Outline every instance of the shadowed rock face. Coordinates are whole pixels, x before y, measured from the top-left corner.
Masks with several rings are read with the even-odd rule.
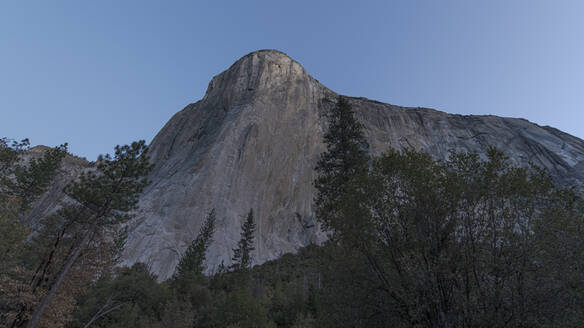
[[[207,257],[209,271],[213,271],[222,261],[229,265],[233,249],[239,238],[243,217],[250,208],[254,209],[257,227],[254,261],[260,263],[309,244],[321,242],[326,239],[314,217],[313,196],[314,167],[319,156],[325,149],[322,138],[325,128],[324,112],[334,105],[337,95],[309,75],[300,64],[279,51],[263,50],[246,55],[224,72],[213,78],[203,99],[175,114],[154,139],[150,148],[150,155],[155,167],[150,177],[152,183],[141,198],[139,211],[132,224],[124,263],[146,262],[161,280],[171,276],[180,256],[197,233],[205,215],[213,207],[217,213],[217,229]],[[445,159],[451,149],[483,153],[491,145],[503,150],[518,166],[531,162],[546,168],[561,182],[582,185],[584,181],[584,141],[552,128],[541,127],[526,120],[491,116],[470,116],[452,115],[430,109],[400,107],[360,98],[349,98],[358,118],[365,125],[365,134],[375,155],[390,148],[412,147],[425,150],[437,158]]]

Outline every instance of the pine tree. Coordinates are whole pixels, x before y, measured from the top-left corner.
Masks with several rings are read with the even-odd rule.
[[[46,150],[41,158],[33,158],[24,165],[16,165],[14,172],[14,182],[9,185],[15,195],[21,199],[21,211],[26,211],[34,200],[45,191],[58,173],[63,159],[67,153],[67,143],[63,145]]]
[[[62,160],[67,153],[67,144],[46,150],[40,158],[33,158],[25,162],[22,157],[28,149],[28,139],[10,144],[9,140],[1,137],[0,142],[0,232],[3,237],[0,241],[0,253],[4,258],[4,263],[0,263],[0,274],[4,272],[3,267],[13,259],[16,253],[14,249],[22,246],[20,242],[24,236],[25,227],[19,222],[26,213],[32,202],[46,190],[59,171]]]
[[[238,247],[233,250],[234,254],[232,260],[232,264],[229,268],[235,271],[244,270],[250,269],[253,261],[251,252],[255,249],[253,246],[254,242],[254,238],[255,226],[253,214],[253,209],[250,209],[246,219],[242,226],[241,230],[241,238],[238,243]]]
[[[18,142],[9,143],[8,139],[2,138],[0,141],[0,202],[3,212],[9,212],[13,215],[20,217],[24,215],[29,208],[30,204],[39,196],[46,191],[49,185],[54,179],[58,173],[63,159],[67,153],[67,145],[66,143],[56,147],[47,149],[40,158],[33,157],[28,160],[23,160],[23,156],[29,149],[29,143],[28,139]],[[8,202],[12,206],[6,206]]]
[[[351,105],[344,96],[339,96],[336,106],[327,114],[328,129],[324,136],[324,141],[328,150],[322,154],[315,169],[318,174],[315,184],[317,190],[316,201],[316,216],[322,222],[325,229],[333,232],[335,236],[348,229],[344,227],[348,222],[342,218],[347,215],[341,214],[343,207],[354,194],[351,190],[355,187],[354,182],[367,173],[369,157],[367,152],[369,147],[363,135],[363,126],[354,116]]]
[[[65,188],[65,192],[74,203],[68,207],[68,212],[76,215],[73,219],[76,225],[83,227],[63,259],[63,264],[48,284],[48,290],[34,310],[30,319],[26,321],[26,326],[30,328],[35,327],[48,306],[55,297],[57,290],[65,281],[67,276],[81,255],[88,247],[131,218],[130,211],[136,208],[139,195],[148,183],[146,177],[152,167],[146,155],[147,148],[144,141],[140,141],[124,146],[115,146],[115,156],[106,155],[99,157],[95,169],[83,172],[77,180],[71,183]],[[19,322],[13,326],[22,326],[25,322]]]
[[[29,149],[30,142],[27,138],[20,141],[15,141],[5,137],[2,138],[0,138],[0,176],[5,177],[13,170],[15,165],[19,163],[21,159],[21,155],[27,150]]]
[[[329,277],[329,291],[322,304],[329,304],[331,315],[327,319],[332,327],[346,324],[359,315],[358,310],[350,305],[372,296],[368,289],[369,280],[363,280],[360,274],[364,265],[363,254],[367,253],[373,238],[372,228],[368,218],[367,210],[363,207],[369,166],[368,144],[364,137],[362,124],[356,119],[351,105],[346,98],[339,96],[336,106],[327,113],[328,129],[324,136],[327,149],[321,156],[315,169],[318,175],[315,184],[317,192],[315,199],[317,220],[322,224],[322,228],[329,233],[330,247],[326,248],[325,255],[334,260],[328,269],[333,273]],[[356,278],[360,283],[360,288],[351,288]]]
[[[204,267],[205,255],[208,248],[213,240],[212,238],[214,233],[216,216],[213,208],[208,214],[196,238],[192,242],[181,259],[176,269],[175,278],[178,278],[188,273],[202,274]]]
[[[27,214],[30,204],[46,191],[52,181],[59,172],[62,160],[67,153],[66,144],[45,150],[40,157],[36,155],[26,156],[29,149],[29,140],[25,139],[19,142],[10,140],[6,138],[0,138],[0,237],[0,308],[0,326],[4,326],[10,320],[22,311],[22,306],[29,295],[25,277],[28,272],[22,263],[29,259],[25,255],[28,244],[24,242],[31,229],[20,223]]]

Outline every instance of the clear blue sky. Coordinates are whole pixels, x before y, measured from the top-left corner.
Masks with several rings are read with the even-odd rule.
[[[334,91],[351,96],[362,96],[398,105],[430,107],[452,113],[469,114],[491,114],[509,117],[523,117],[539,124],[554,126],[579,137],[584,134],[584,1],[539,1],[535,0],[473,1],[298,1],[15,1],[0,1],[0,135],[15,138],[29,137],[33,144],[56,145],[67,140],[72,152],[92,160],[100,153],[111,152],[114,145],[141,139],[150,140],[175,112],[202,97],[210,79],[247,53],[259,49],[272,48],[282,50],[301,63],[312,75]]]

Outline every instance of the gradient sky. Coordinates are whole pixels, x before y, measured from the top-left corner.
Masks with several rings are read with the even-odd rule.
[[[113,146],[144,138],[149,142],[174,113],[203,96],[209,80],[242,56],[254,50],[271,48],[283,51],[303,65],[311,75],[336,92],[353,96],[362,96],[398,105],[428,107],[459,114],[491,114],[509,117],[522,117],[539,124],[553,126],[579,137],[584,136],[584,1],[513,1],[439,1],[435,0],[371,1],[208,1],[9,1],[0,1],[0,136],[31,139],[32,144],[55,145],[69,141],[71,152],[92,160],[100,153],[112,152]]]

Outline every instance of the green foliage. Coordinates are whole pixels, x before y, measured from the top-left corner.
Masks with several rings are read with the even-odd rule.
[[[354,191],[353,201],[340,205],[340,212],[346,220],[358,217],[361,223],[358,231],[342,233],[341,245],[356,245],[352,258],[347,247],[339,247],[345,255],[337,263],[332,289],[339,286],[328,305],[328,311],[333,311],[339,305],[349,310],[346,294],[361,305],[357,311],[344,311],[338,320],[349,325],[375,326],[391,320],[393,326],[437,326],[441,327],[508,326],[558,326],[559,319],[582,314],[580,292],[584,276],[573,269],[584,265],[583,256],[572,256],[583,239],[581,202],[572,191],[558,190],[545,172],[536,168],[514,168],[502,153],[490,148],[487,161],[480,161],[477,154],[451,153],[449,161],[444,163],[433,160],[428,154],[410,150],[389,152],[375,159],[370,172]],[[353,226],[336,225],[339,230]]]
[[[189,247],[181,259],[173,276],[169,281],[169,285],[171,289],[172,297],[168,300],[162,320],[162,325],[172,324],[173,327],[192,327],[195,320],[199,320],[201,309],[209,304],[211,299],[211,294],[208,288],[208,278],[203,275],[204,269],[205,255],[209,246],[212,242],[216,218],[214,209],[208,213],[198,234]]]
[[[56,213],[42,223],[42,229],[31,245],[45,246],[35,253],[40,255],[37,268],[32,275],[30,289],[39,300],[30,306],[22,306],[14,326],[35,327],[56,305],[65,294],[70,301],[79,292],[78,288],[85,281],[95,280],[103,275],[107,275],[123,245],[124,233],[120,233],[120,225],[130,219],[129,211],[135,209],[139,194],[147,184],[146,177],[150,170],[151,166],[145,153],[147,149],[143,140],[124,146],[116,146],[114,156],[100,156],[94,168],[83,172],[78,178],[67,185],[64,191],[71,201],[66,204]]]
[[[71,201],[64,203],[60,209],[36,223],[34,233],[25,241],[28,231],[19,222],[35,199],[47,190],[59,170],[62,160],[66,154],[66,144],[55,148],[43,150],[42,154],[27,152],[29,141],[11,142],[5,138],[0,140],[0,229],[4,237],[0,242],[0,248],[3,258],[0,264],[1,295],[0,300],[0,325],[12,323],[13,327],[41,325],[49,327],[60,326],[66,321],[73,306],[74,295],[79,294],[86,283],[109,275],[113,265],[117,263],[127,235],[127,230],[119,225],[130,218],[129,211],[135,208],[139,194],[147,184],[145,177],[151,168],[145,155],[146,147],[143,141],[128,146],[116,147],[114,156],[100,156],[95,167],[82,173],[79,179],[69,184],[65,190]]]
[[[22,242],[26,237],[28,230],[19,222],[17,218],[6,213],[0,213],[0,237],[0,256],[2,257],[2,261],[0,261],[0,274],[6,274],[9,269],[15,266],[22,251]]]
[[[215,215],[215,211],[213,208],[208,214],[199,232],[199,233],[188,248],[177,266],[174,279],[178,279],[183,276],[189,273],[193,273],[199,275],[203,273],[204,267],[205,255],[208,248],[213,241],[212,237],[214,233],[216,216]]]
[[[387,289],[388,307],[405,309],[399,314],[405,317],[404,322],[412,325],[469,326],[489,324],[496,326],[505,322],[527,322],[540,308],[530,293],[537,289],[541,276],[535,263],[534,222],[550,201],[551,186],[538,172],[530,173],[526,170],[511,168],[501,154],[490,149],[488,162],[478,162],[478,156],[454,153],[446,165],[433,161],[428,154],[413,151],[389,152],[376,160],[368,184],[368,201],[373,229],[372,242],[364,253],[371,264],[370,269],[379,279],[379,287]]]
[[[310,328],[317,327],[316,325],[316,321],[310,314],[306,314],[300,313],[296,318],[295,322],[294,323],[291,327],[292,328]]]
[[[93,327],[147,327],[162,319],[165,308],[165,301],[169,294],[161,285],[156,282],[156,277],[150,273],[147,267],[142,264],[137,264],[129,268],[122,269],[114,279],[106,278],[97,282],[86,296],[79,298],[78,305],[72,321],[68,325],[68,327],[84,327],[89,324]]]
[[[345,97],[339,96],[336,106],[327,114],[328,129],[324,136],[324,141],[328,150],[322,154],[315,169],[318,175],[314,183],[317,190],[315,201],[317,217],[325,229],[333,233],[332,238],[336,239],[340,233],[351,231],[356,229],[349,229],[344,226],[356,224],[357,220],[345,220],[346,216],[341,214],[342,210],[339,205],[343,204],[350,198],[354,196],[355,181],[359,181],[359,178],[366,174],[369,160],[367,152],[369,147],[363,135],[362,126],[355,118],[352,107]]]
[[[213,307],[208,311],[200,322],[200,327],[230,327],[253,328],[262,328],[275,327],[275,324],[269,319],[267,310],[260,300],[250,297],[244,289],[237,289],[228,293],[220,294],[216,294]]]
[[[106,155],[100,155],[97,160],[96,169],[84,171],[77,180],[69,184],[65,189],[67,195],[80,204],[94,213],[95,218],[91,218],[100,226],[113,225],[127,221],[130,217],[127,212],[135,209],[140,194],[148,183],[146,176],[150,171],[152,167],[146,155],[147,148],[144,141],[137,141],[130,145],[116,146],[114,156]]]
[[[20,142],[12,141],[12,144],[6,137],[0,140],[0,208],[5,215],[20,217],[24,215],[33,201],[45,191],[58,173],[63,159],[67,153],[67,144],[45,150],[40,157],[30,154],[29,149],[29,142],[27,138]]]
[[[171,297],[167,302],[163,311],[162,317],[159,323],[152,324],[153,327],[162,327],[185,328],[190,328],[194,327],[195,320],[198,320],[197,311],[190,302],[184,300],[176,297]],[[207,303],[209,299],[205,299],[201,302]]]
[[[584,259],[577,250],[584,239],[581,228],[582,214],[581,202],[572,191],[558,190],[545,172],[536,168],[514,168],[502,153],[489,148],[487,161],[480,161],[478,155],[453,152],[446,163],[437,162],[427,154],[410,150],[389,152],[374,160],[372,167],[368,167],[359,125],[355,124],[348,106],[340,102],[329,114],[329,130],[324,138],[328,148],[317,165],[316,196],[317,217],[332,233],[333,241],[324,253],[331,265],[323,270],[326,280],[320,302],[321,312],[327,313],[327,320],[318,320],[321,326],[343,327],[366,326],[435,326],[439,327],[510,326],[556,326],[577,325],[581,316],[581,293],[584,277],[578,270],[584,263]]]
[[[8,176],[10,172],[14,170],[15,165],[21,160],[21,156],[24,152],[28,150],[30,143],[28,139],[24,139],[21,141],[10,140],[10,139],[4,137],[0,139],[0,175],[3,177]]]
[[[19,221],[26,215],[31,203],[47,190],[51,182],[58,173],[62,160],[66,154],[66,144],[55,148],[49,148],[39,155],[28,152],[29,143],[27,139],[20,142],[11,141],[3,137],[0,141],[0,237],[0,279],[0,325],[4,325],[18,314],[23,304],[34,304],[34,298],[30,293],[25,282],[28,272],[24,261],[28,259],[26,237],[31,231]]]
[[[241,238],[239,242],[237,248],[233,249],[233,255],[232,262],[230,269],[237,271],[247,270],[251,267],[253,260],[251,252],[255,249],[253,245],[254,245],[254,240],[255,226],[253,214],[253,210],[251,208],[242,226],[241,230]]]
[[[21,210],[25,210],[29,207],[31,202],[45,191],[58,173],[62,160],[67,153],[67,143],[60,146],[46,150],[43,154],[41,158],[31,158],[26,165],[17,165],[13,171],[14,177],[14,182],[10,181],[9,188],[13,191],[14,195],[22,200]]]
[[[24,216],[31,203],[47,189],[50,183],[59,171],[62,160],[66,154],[66,144],[46,150],[40,158],[32,158],[27,161],[23,161],[22,157],[28,149],[28,139],[18,142],[14,142],[10,145],[8,139],[2,138],[0,142],[0,235],[4,237],[0,241],[0,254],[3,259],[0,264],[0,274],[6,274],[9,269],[17,265],[24,249],[23,241],[29,230],[20,223],[20,219]]]

